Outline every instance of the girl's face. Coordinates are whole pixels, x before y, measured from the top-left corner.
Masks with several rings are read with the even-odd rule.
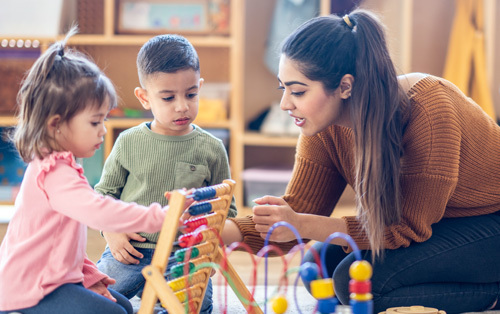
[[[159,134],[175,136],[185,135],[191,132],[193,128],[191,124],[195,119],[198,113],[199,90],[203,82],[198,72],[191,69],[186,70],[182,70],[172,73],[155,73],[146,78],[145,89],[136,87],[135,94],[145,109],[152,111],[154,118],[151,127],[152,131]]]
[[[280,59],[278,79],[280,87],[283,91],[280,106],[282,110],[287,111],[291,117],[295,119],[295,124],[300,128],[303,135],[310,136],[315,135],[331,125],[335,124],[345,126],[350,126],[349,111],[343,102],[339,88],[332,92],[327,92],[320,81],[313,81],[304,76],[299,70],[298,63],[282,55]]]
[[[80,158],[85,158],[92,157],[97,149],[102,145],[104,138],[107,131],[104,125],[109,109],[108,103],[110,99],[108,99],[99,107],[91,106],[77,114],[70,120],[61,124],[55,132],[55,138],[58,148],[57,150],[72,152],[75,157]]]

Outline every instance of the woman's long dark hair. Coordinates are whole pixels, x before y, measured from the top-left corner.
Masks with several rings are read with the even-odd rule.
[[[332,15],[314,18],[305,23],[286,39],[282,47],[282,53],[288,58],[298,63],[301,71],[308,79],[322,82],[326,91],[334,91],[339,87],[342,77],[347,74],[353,75],[352,97],[343,104],[349,106],[355,141],[354,153],[355,169],[355,190],[358,216],[369,239],[373,256],[381,255],[384,245],[385,228],[401,220],[400,178],[400,158],[402,154],[402,132],[401,111],[402,105],[408,102],[406,94],[401,90],[395,69],[387,48],[383,26],[375,15],[365,10],[355,10],[344,18]]]

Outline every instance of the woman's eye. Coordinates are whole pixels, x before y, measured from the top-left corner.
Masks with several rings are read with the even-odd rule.
[[[301,96],[306,92],[292,92],[291,95],[296,96]]]
[[[279,86],[277,89],[282,91],[283,93],[285,91],[285,87],[283,86]]]

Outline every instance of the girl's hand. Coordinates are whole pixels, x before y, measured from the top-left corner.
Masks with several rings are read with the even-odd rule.
[[[140,242],[144,242],[146,239],[138,234],[136,233],[119,233],[103,232],[104,237],[106,240],[111,253],[116,260],[124,264],[139,264],[139,260],[135,258],[143,258],[143,254],[138,251],[131,245],[130,240],[132,240]]]
[[[108,277],[101,280],[90,287],[88,289],[96,293],[105,297],[114,302],[116,302],[116,300],[112,295],[107,288],[108,285],[112,285],[116,283],[117,282],[113,279]]]
[[[188,211],[189,207],[196,201],[192,198],[186,198],[185,207],[184,206],[185,210],[179,219],[179,226],[183,226],[184,221],[189,219],[192,217],[189,213]],[[185,195],[191,195],[195,190],[196,189],[192,189],[188,190],[185,188],[181,189],[187,194]],[[170,202],[171,193],[172,192],[167,192],[163,195],[167,198]],[[181,231],[182,233],[182,228]]]
[[[299,229],[299,214],[294,211],[288,204],[286,201],[279,197],[271,196],[264,196],[264,197],[253,200],[258,205],[253,207],[253,222],[256,224],[255,229],[260,233],[261,237],[265,239],[270,228],[277,222],[284,221]],[[296,239],[295,235],[288,227],[279,227],[274,229],[269,239],[276,242],[288,242]]]

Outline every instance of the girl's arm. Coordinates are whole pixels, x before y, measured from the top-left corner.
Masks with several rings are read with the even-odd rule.
[[[84,276],[83,285],[86,289],[92,286],[106,278],[110,278],[107,275],[99,271],[97,267],[92,261],[87,258],[89,257],[85,257],[82,272]]]
[[[107,196],[103,196],[97,193],[91,188],[83,175],[66,159],[64,160],[58,160],[45,172],[45,176],[39,180],[39,185],[44,191],[53,209],[58,212],[82,223],[94,229],[99,230],[117,232],[136,232],[140,231],[151,232],[156,232],[160,230],[165,216],[165,211],[160,204],[153,204],[148,207],[143,206],[133,203],[126,203]]]

